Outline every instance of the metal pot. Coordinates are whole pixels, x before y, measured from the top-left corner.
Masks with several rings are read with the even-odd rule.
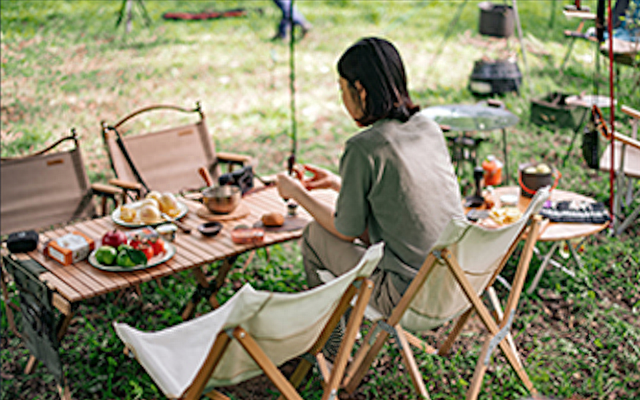
[[[217,214],[228,214],[235,210],[240,203],[242,194],[239,187],[230,185],[217,186],[213,187],[213,180],[207,169],[201,166],[198,171],[207,186],[206,188],[202,190],[202,202],[210,212]]]
[[[203,203],[210,212],[217,214],[228,214],[235,210],[240,203],[241,199],[241,192],[239,187],[228,185],[207,188],[202,191],[203,199]]]

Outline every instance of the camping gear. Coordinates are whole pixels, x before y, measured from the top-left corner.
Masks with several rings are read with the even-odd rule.
[[[497,37],[509,37],[513,35],[515,25],[513,7],[506,5],[499,5],[486,1],[478,5],[480,9],[479,34]]]
[[[531,108],[530,119],[532,123],[541,126],[550,126],[560,128],[578,129],[582,122],[585,114],[588,109],[580,107],[575,104],[570,104],[566,101],[572,95],[558,92],[553,92],[545,95],[543,97],[531,100]]]
[[[219,177],[218,181],[221,186],[226,185],[234,185],[239,187],[243,195],[250,191],[254,186],[254,175],[252,166],[248,165],[238,170],[223,174]]]
[[[285,399],[301,399],[295,388],[300,384],[317,360],[319,370],[328,373],[322,377],[324,382],[324,399],[335,398],[374,284],[367,279],[383,255],[383,244],[379,243],[370,247],[355,267],[330,283],[299,293],[275,293],[254,290],[248,283],[221,307],[200,317],[157,332],[142,332],[126,324],[114,323],[116,333],[134,355],[163,393],[170,398],[199,399],[205,389],[233,385],[264,373],[276,386]],[[349,317],[346,332],[330,373],[321,351],[327,340],[356,295],[358,295]],[[296,357],[301,358],[289,382],[276,367]],[[210,398],[224,398],[217,392],[206,393]]]
[[[237,208],[241,201],[241,191],[238,187],[230,185],[220,186],[206,189],[202,192],[203,198],[203,203],[209,211],[215,214],[228,214],[232,212]]]
[[[486,229],[465,219],[454,219],[449,222],[425,261],[389,317],[385,317],[371,306],[367,308],[366,315],[373,323],[347,372],[344,385],[349,393],[354,393],[388,338],[392,336],[400,352],[416,392],[423,398],[429,397],[409,343],[430,354],[446,355],[469,318],[475,312],[489,332],[478,360],[473,378],[469,386],[466,399],[476,400],[494,348],[499,346],[526,389],[535,395],[535,390],[517,355],[514,343],[503,339],[508,336],[527,274],[532,254],[539,232],[540,218],[537,214],[549,196],[548,190],[539,190],[521,219],[512,224],[496,229]],[[509,293],[509,298],[503,315],[497,296],[492,301],[497,314],[491,314],[479,297],[488,290],[492,298],[495,294],[491,287],[525,233],[527,238]],[[447,340],[438,351],[409,332],[424,332],[434,329],[460,316]]]
[[[477,96],[489,96],[511,92],[518,92],[522,82],[522,75],[516,62],[508,59],[494,61],[482,59],[475,61],[468,86],[471,93]]]
[[[557,169],[549,168],[548,172],[542,172],[537,168],[539,164],[531,163],[520,165],[519,172],[519,183],[521,190],[521,195],[528,198],[532,198],[540,188],[550,186],[552,190],[556,188],[562,174]],[[535,169],[530,172],[528,171],[531,167]]]
[[[424,115],[433,120],[442,126],[446,126],[451,131],[467,132],[476,131],[486,131],[500,129],[502,130],[502,138],[504,162],[505,174],[505,182],[508,182],[509,177],[508,156],[506,142],[506,128],[517,124],[519,120],[517,116],[500,106],[493,106],[499,102],[491,103],[487,102],[489,106],[480,103],[472,105],[464,105],[460,104],[437,106],[429,107],[421,111]]]
[[[117,203],[122,193],[120,189],[101,184],[90,184],[85,170],[76,132],[73,128],[70,136],[64,137],[42,150],[26,156],[10,158],[2,158],[0,170],[0,235],[10,235],[9,249],[26,251],[36,246],[42,237],[31,231],[24,234],[25,230],[40,229],[77,219],[87,219],[97,216],[97,211],[92,199],[94,195],[102,195],[102,214],[107,212],[107,200]],[[24,254],[19,255],[13,254],[2,255],[2,273],[0,277],[7,320],[10,328],[19,336],[30,353],[25,373],[30,373],[37,364],[37,360],[43,362],[57,382],[59,392],[66,386],[63,370],[58,351],[59,345],[58,338],[63,336],[69,326],[73,313],[60,302],[52,302],[56,294],[39,276],[47,272],[41,265]],[[15,324],[8,294],[5,271],[13,277],[14,286],[21,313],[20,334]],[[70,149],[54,152],[61,145],[71,142],[74,146]],[[63,315],[58,318],[54,311],[54,304]],[[48,260],[39,253],[35,252],[44,263]],[[21,232],[11,236],[10,232]]]
[[[230,179],[226,180],[229,184],[220,184],[223,186],[214,186],[212,178],[206,168],[201,167],[198,171],[207,186],[206,188],[202,190],[202,201],[208,211],[214,214],[230,214],[237,208],[241,201],[241,188],[238,186],[233,186]],[[240,177],[244,175],[240,173]]]

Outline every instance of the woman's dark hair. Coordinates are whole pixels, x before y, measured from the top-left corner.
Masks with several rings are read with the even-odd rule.
[[[405,69],[401,58],[395,47],[387,40],[374,37],[361,39],[346,50],[339,60],[337,66],[339,75],[347,81],[355,91],[355,82],[359,81],[366,91],[367,95],[364,110],[364,116],[357,120],[362,126],[367,126],[381,119],[394,119],[405,122],[421,108],[413,103],[408,93]]]

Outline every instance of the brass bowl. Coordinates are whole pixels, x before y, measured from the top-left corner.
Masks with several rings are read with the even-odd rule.
[[[224,186],[212,187],[206,189],[202,192],[203,198],[203,203],[210,212],[217,214],[226,214],[230,213],[236,209],[240,203],[241,199],[241,192],[238,186],[225,185]]]

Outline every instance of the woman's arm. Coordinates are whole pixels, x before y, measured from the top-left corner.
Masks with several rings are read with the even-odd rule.
[[[283,173],[277,175],[277,184],[279,194],[285,199],[293,199],[301,206],[322,226],[338,238],[351,242],[356,238],[343,235],[335,228],[334,219],[334,210],[330,207],[322,203],[312,196],[299,180],[290,177]]]

